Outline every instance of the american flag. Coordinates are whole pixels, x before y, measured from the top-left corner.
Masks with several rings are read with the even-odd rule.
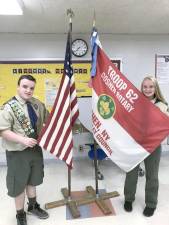
[[[47,122],[40,135],[38,139],[38,142],[41,147],[57,157],[58,158],[66,162],[66,163],[71,169],[72,167],[73,141],[72,128],[79,114],[75,85],[71,60],[71,30],[68,33],[66,49],[64,65],[64,73],[63,73],[59,89],[52,109]]]

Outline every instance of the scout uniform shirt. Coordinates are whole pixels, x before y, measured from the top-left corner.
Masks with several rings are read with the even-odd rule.
[[[157,106],[160,110],[161,111],[168,116],[169,116],[169,110],[168,105],[167,105],[161,101],[157,101],[156,98],[155,98],[150,101],[154,104],[156,105],[154,106]]]
[[[11,101],[9,100],[8,102],[3,105],[0,109],[0,131],[6,130],[10,130],[17,134],[21,135],[22,136],[27,136],[24,130],[14,113],[9,103]],[[33,108],[37,116],[37,124],[36,122],[37,130],[37,134],[39,134],[49,114],[45,107],[45,105],[37,99],[33,98],[32,98],[28,101],[31,102]],[[5,150],[12,151],[21,151],[25,149],[27,147],[26,146],[20,143],[13,142],[2,138],[2,146]],[[25,101],[17,95],[18,96],[15,96],[17,103],[19,107],[28,119],[30,123],[30,120],[28,114],[27,105]]]

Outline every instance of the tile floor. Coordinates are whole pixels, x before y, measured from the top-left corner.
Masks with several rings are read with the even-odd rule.
[[[73,225],[80,224],[91,225],[95,224],[96,225],[136,225],[169,225],[169,156],[169,152],[162,153],[159,176],[160,183],[158,207],[153,217],[147,218],[141,214],[144,208],[144,193],[145,177],[139,177],[136,199],[133,205],[133,210],[130,214],[123,210],[123,186],[125,177],[125,173],[116,166],[109,160],[105,160],[100,163],[99,167],[104,176],[104,180],[99,181],[99,188],[108,190],[106,192],[117,191],[120,193],[120,197],[112,198],[111,201],[117,215],[80,219],[66,220],[66,207],[64,206],[48,210],[50,217],[46,220],[40,220],[32,216],[27,216],[28,225],[40,225],[38,224],[47,225],[64,225],[68,224]],[[38,201],[43,205],[48,202],[63,199],[60,189],[63,187],[67,187],[67,169],[64,163],[59,161],[51,160],[46,162],[45,163],[45,176],[44,183],[38,187]],[[74,161],[74,168],[72,172],[72,191],[83,191],[87,185],[91,185],[95,188],[94,177],[94,168],[91,161],[87,158],[80,158]],[[0,166],[0,225],[16,225],[15,215],[15,211],[13,199],[7,196],[6,183],[5,185],[6,170],[6,166]],[[141,168],[144,168],[143,164]]]

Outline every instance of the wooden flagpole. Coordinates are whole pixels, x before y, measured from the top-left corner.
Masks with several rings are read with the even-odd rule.
[[[74,13],[73,13],[72,9],[67,9],[67,16],[69,16],[69,25],[70,39],[70,48],[71,50],[72,40],[72,18],[74,17]],[[71,170],[68,166],[68,198],[71,199]]]
[[[95,174],[95,188],[96,196],[100,195],[99,194],[98,185],[98,164],[97,155],[97,151],[96,146],[97,144],[94,139],[94,160]]]
[[[97,198],[99,194],[98,185],[98,168],[97,155],[96,144],[95,139],[94,141],[94,160],[95,174],[95,190]],[[95,11],[94,9],[93,24],[93,28],[95,28],[96,22],[96,18]],[[94,139],[94,137],[92,138]]]

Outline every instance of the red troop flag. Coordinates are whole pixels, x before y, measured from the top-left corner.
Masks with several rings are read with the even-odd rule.
[[[92,116],[93,134],[95,139],[109,157],[121,168],[127,172],[134,168],[138,164],[151,154],[169,134],[169,117],[162,112],[143,95],[115,66],[100,47],[96,31],[94,31],[92,36],[93,40],[92,69],[91,71],[93,92],[92,97]]]
[[[73,125],[79,114],[79,110],[78,109],[76,92],[72,66],[71,63],[71,31],[69,31],[67,39],[66,51],[65,55],[64,68],[64,72],[62,77],[60,86],[52,109],[47,122],[40,135],[38,139],[38,142],[41,147],[57,157],[58,158],[66,162],[66,164],[72,169],[72,160],[73,142],[72,129]]]

